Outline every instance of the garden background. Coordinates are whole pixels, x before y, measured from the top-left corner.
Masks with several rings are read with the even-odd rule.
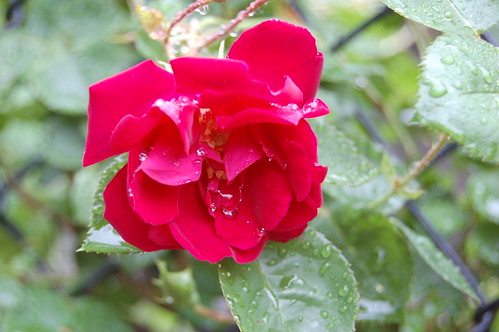
[[[499,297],[499,85],[498,77],[499,3],[494,0],[387,1],[365,0],[273,0],[250,15],[219,43],[201,50],[201,57],[222,55],[241,32],[268,18],[277,18],[307,27],[317,40],[319,50],[325,54],[325,64],[318,96],[328,104],[332,114],[311,121],[319,140],[319,160],[331,169],[323,186],[326,204],[311,226],[323,236],[310,229],[299,242],[269,248],[256,263],[271,268],[297,246],[306,251],[307,243],[331,243],[336,246],[319,253],[316,270],[303,272],[306,280],[321,280],[325,273],[339,277],[331,282],[331,303],[317,305],[322,318],[318,330],[347,331],[355,318],[357,331],[468,331],[484,322],[490,325],[492,313],[473,319],[478,308]],[[248,275],[226,260],[223,266],[196,261],[186,252],[158,252],[132,255],[98,254],[94,251],[123,252],[126,248],[108,238],[88,237],[85,250],[79,250],[87,237],[91,217],[94,194],[106,163],[81,168],[87,121],[88,86],[146,59],[168,61],[160,41],[163,18],[167,24],[192,1],[176,0],[66,0],[0,0],[0,231],[0,332],[136,331],[238,331],[219,284],[220,279],[231,308],[243,331],[271,331],[271,327],[250,325],[276,316],[270,306],[253,314],[234,303],[233,295],[241,296],[240,302],[250,302],[242,290],[258,276]],[[186,32],[175,35],[173,52],[178,57],[189,51],[188,35],[206,36],[226,26],[250,1],[232,0],[201,7],[181,23]],[[444,256],[446,242],[456,251],[466,265],[457,266]],[[301,290],[295,279],[283,279],[274,287]],[[299,321],[275,331],[301,330]],[[437,244],[444,247],[444,254],[430,242],[427,231]],[[241,276],[231,283],[229,270]],[[477,277],[475,285],[465,266]],[[490,331],[499,331],[497,318]]]

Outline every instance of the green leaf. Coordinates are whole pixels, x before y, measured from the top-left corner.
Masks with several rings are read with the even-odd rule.
[[[93,200],[90,227],[86,238],[80,250],[91,252],[125,254],[142,252],[141,250],[125,242],[109,223],[103,218],[104,209],[103,192],[108,184],[119,170],[126,164],[126,155],[120,155],[104,170],[98,184],[98,188]]]
[[[51,117],[45,121],[44,136],[42,147],[44,151],[44,155],[49,163],[54,166],[66,170],[77,170],[81,169],[82,156],[84,151],[85,139],[79,130],[79,123],[71,118]]]
[[[134,331],[118,315],[112,307],[101,302],[84,298],[79,298],[73,301],[69,297],[61,295],[46,289],[20,285],[17,281],[0,276],[0,286],[2,286],[2,294],[0,298],[0,321],[0,331],[5,332],[13,332],[17,331],[30,332],[40,332],[67,331],[81,332],[94,331],[127,332]]]
[[[466,243],[466,250],[468,254],[476,254],[486,263],[492,266],[495,266],[496,272],[499,267],[499,243],[497,240],[499,237],[499,224],[484,222],[479,222],[475,229],[474,228]]]
[[[243,332],[250,331],[305,331],[313,329],[319,331],[353,331],[357,307],[358,295],[354,277],[348,263],[338,250],[321,234],[310,228],[301,237],[285,244],[273,242],[268,243],[264,251],[256,261],[246,264],[237,264],[232,260],[226,259],[219,264],[219,277],[224,295],[238,325]]]
[[[392,218],[391,221],[406,237],[413,246],[416,251],[433,270],[446,281],[460,291],[478,301],[478,298],[462,275],[457,266],[440,251],[433,243],[430,239],[413,231],[396,219]]]
[[[473,174],[468,181],[468,195],[470,198],[474,209],[483,217],[495,223],[499,224],[499,173],[497,169],[495,170],[478,172]]]
[[[413,264],[410,252],[403,238],[385,216],[371,212],[359,212],[342,206],[338,211],[333,211],[331,216],[325,211],[313,221],[312,225],[325,234],[328,239],[337,245],[352,264],[352,268],[359,283],[360,303],[359,319],[364,320],[382,322],[403,322],[404,312],[410,291],[408,285],[412,282],[413,270]]]
[[[318,121],[313,121],[314,131],[318,137],[319,153],[319,162],[323,165],[328,167],[328,173],[325,180],[326,183],[353,186],[358,186],[370,180],[380,172],[373,163],[366,157],[359,152],[353,141],[346,137],[344,133],[337,129],[334,125]]]
[[[441,131],[449,135],[458,142],[464,145],[466,150],[472,155],[481,157],[488,161],[499,163],[499,61],[499,50],[483,41],[473,37],[454,35],[444,35],[437,38],[435,43],[428,48],[428,52],[423,62],[422,84],[420,86],[416,118],[424,125]]]
[[[497,22],[499,18],[499,3],[495,0],[476,0],[472,1],[466,0],[420,0],[416,1],[410,0],[381,0],[388,6],[401,15],[415,21],[440,31],[449,32],[458,32],[466,28],[470,29],[475,33],[479,33],[486,30]]]

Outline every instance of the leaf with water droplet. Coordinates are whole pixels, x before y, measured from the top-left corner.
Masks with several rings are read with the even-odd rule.
[[[411,281],[413,271],[411,255],[403,238],[385,216],[372,212],[360,212],[352,208],[341,206],[336,214],[335,210],[328,211],[331,215],[324,213],[313,221],[312,225],[340,248],[347,259],[353,263],[352,268],[359,282],[360,304],[359,319],[363,320],[385,322],[403,322],[406,303],[411,292],[407,286]],[[327,293],[326,296],[345,299],[348,303],[351,293],[349,283],[343,283],[343,277],[335,280],[335,286],[334,293]]]
[[[388,6],[401,15],[415,21],[440,31],[449,32],[462,32],[467,29],[469,32],[478,33],[485,31],[497,22],[499,17],[499,6],[496,1],[486,0],[476,0],[472,1],[466,0],[445,0],[441,1],[429,0],[421,0],[417,1],[411,0],[381,0]]]
[[[358,297],[355,280],[347,262],[336,248],[320,232],[310,229],[299,238],[286,243],[269,242],[259,258],[254,262],[242,265],[236,263],[231,259],[226,259],[219,265],[219,276],[223,291],[232,313],[240,318],[237,323],[242,331],[306,331],[311,329],[344,332],[353,331]],[[340,289],[347,293],[343,296],[337,295],[336,287],[330,280],[341,280]],[[245,287],[249,288],[249,292],[240,292]],[[238,301],[234,301],[234,296],[238,296]],[[251,305],[253,311],[246,310]],[[314,255],[314,250],[318,253],[327,253]]]
[[[495,169],[490,171],[483,171],[474,173],[468,180],[468,195],[471,199],[473,207],[481,216],[495,223],[499,224],[499,173]]]
[[[328,167],[328,172],[325,181],[326,183],[353,186],[358,186],[370,180],[380,172],[377,168],[365,155],[361,154],[354,142],[350,139],[334,125],[326,122],[328,120],[320,119],[314,119],[311,123],[318,138],[319,146],[319,160],[321,164]]]
[[[442,35],[427,49],[427,54],[423,62],[423,70],[419,93],[419,99],[416,106],[416,115],[419,121],[423,125],[446,133],[459,143],[463,144],[466,152],[473,156],[479,157],[490,162],[499,163],[499,61],[499,50],[487,43],[472,36],[456,35]]]
[[[125,242],[109,223],[103,217],[104,210],[103,191],[115,175],[126,163],[127,155],[121,155],[114,158],[113,162],[102,172],[101,177],[97,186],[97,190],[93,199],[89,231],[85,240],[82,246],[79,250],[90,252],[122,254],[139,253],[143,251]]]
[[[431,268],[446,281],[460,291],[468,295],[476,300],[478,300],[476,295],[466,281],[456,265],[441,252],[433,243],[430,239],[425,236],[418,234],[393,217],[391,221],[406,237],[413,246],[416,251]]]

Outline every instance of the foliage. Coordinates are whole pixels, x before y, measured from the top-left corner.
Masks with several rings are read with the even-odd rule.
[[[215,57],[226,49],[240,31],[272,16],[309,27],[326,59],[319,95],[331,108],[332,114],[311,122],[318,137],[320,162],[329,165],[323,209],[302,237],[285,244],[270,242],[256,262],[240,265],[225,259],[218,266],[196,261],[181,251],[124,255],[140,251],[123,241],[103,217],[102,191],[124,162],[124,155],[109,164],[80,169],[86,126],[87,87],[146,58],[167,62],[162,43],[142,29],[139,14],[152,10],[169,23],[191,0],[94,1],[27,1],[6,19],[4,14],[0,22],[5,24],[0,37],[0,203],[0,331],[217,331],[227,331],[237,324],[242,331],[300,331],[309,326],[318,330],[345,331],[356,329],[360,331],[466,331],[473,325],[472,316],[478,305],[475,292],[454,263],[436,248],[404,203],[417,198],[422,214],[454,247],[478,278],[487,301],[499,296],[497,240],[499,233],[499,75],[497,47],[478,37],[485,30],[498,41],[499,2],[491,0],[443,0],[437,1],[383,0],[395,13],[387,14],[335,52],[328,51],[332,45],[382,8],[377,1],[272,0],[254,13],[225,38],[225,46],[217,44],[202,49],[201,55]],[[179,25],[191,38],[217,32],[251,2],[246,0],[233,0],[200,8]],[[460,147],[414,174],[405,185],[399,186],[401,179],[422,164],[412,163],[421,159],[440,133]],[[185,50],[187,37],[181,33],[175,35],[174,51],[181,55]],[[0,0],[0,11],[6,14],[11,2]]]

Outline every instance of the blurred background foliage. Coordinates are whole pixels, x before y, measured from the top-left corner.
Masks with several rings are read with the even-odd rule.
[[[183,252],[162,252],[129,256],[103,255],[78,252],[87,232],[93,194],[104,164],[81,169],[86,126],[87,89],[89,85],[125,69],[146,58],[167,62],[161,43],[150,39],[140,26],[137,5],[158,9],[168,21],[191,2],[184,0],[77,0],[36,0],[16,1],[0,0],[0,153],[0,332],[133,331],[236,331],[218,284],[216,266],[194,260]],[[431,145],[434,133],[418,126],[408,126],[417,98],[419,65],[425,49],[439,33],[391,12],[333,53],[330,49],[343,37],[384,8],[377,0],[274,0],[259,10],[225,39],[225,52],[241,31],[272,16],[309,27],[326,59],[319,96],[331,107],[332,115],[314,122],[323,149],[334,149],[341,145],[350,154],[349,144],[355,143],[360,156],[352,166],[369,175],[355,186],[348,182],[325,186],[327,205],[314,223],[349,258],[359,284],[361,295],[388,303],[390,311],[362,302],[357,327],[358,331],[463,331],[470,328],[476,304],[448,284],[405,246],[399,233],[382,222],[383,215],[360,215],[357,211],[390,190],[389,178],[420,158]],[[419,201],[423,213],[460,253],[481,282],[480,286],[489,300],[499,296],[499,174],[497,166],[484,164],[467,156],[458,149],[427,170],[403,197],[396,195],[379,212],[385,215],[397,212],[399,218],[419,232],[421,228],[402,206],[404,199],[426,192]],[[185,28],[195,36],[215,31],[249,4],[247,0],[231,0],[221,4],[210,4],[208,12],[198,11],[185,21]],[[332,124],[346,133],[346,137],[319,129]],[[375,143],[364,122],[374,127],[382,142]],[[218,56],[218,44],[203,51],[202,56]],[[489,32],[498,40],[499,30],[496,24]],[[185,52],[180,42],[177,51],[180,56]]]

